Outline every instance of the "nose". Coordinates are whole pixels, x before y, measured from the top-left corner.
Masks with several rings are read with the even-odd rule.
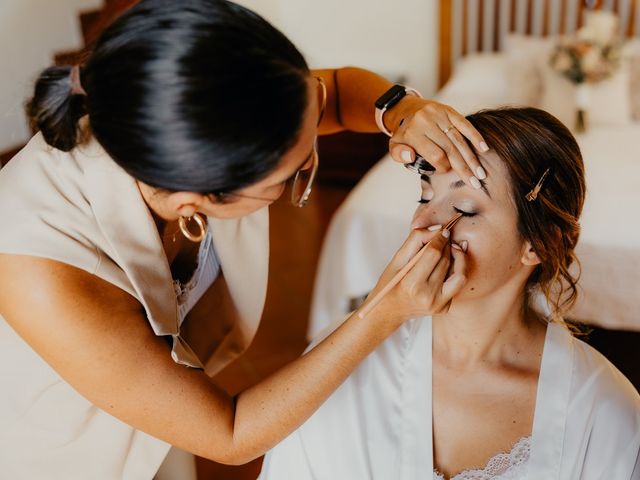
[[[454,222],[448,228],[452,228],[462,216],[459,212],[452,216],[449,212],[439,211],[426,205],[422,205],[417,209],[411,224],[411,230],[425,228],[434,230],[438,228],[445,228],[450,222]]]
[[[427,228],[440,225],[443,226],[452,218],[448,217],[442,210],[431,206],[431,204],[423,204],[418,207],[415,212],[411,224],[411,230],[418,229]]]

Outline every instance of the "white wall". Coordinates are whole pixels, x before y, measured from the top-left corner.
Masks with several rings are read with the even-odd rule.
[[[407,83],[428,95],[435,93],[437,85],[438,15],[437,0],[235,0],[258,12],[289,36],[306,57],[312,67],[336,67],[348,65],[359,66],[373,70],[393,80],[401,76],[405,76]]]
[[[0,90],[0,152],[27,141],[30,135],[23,107],[25,100],[30,96],[35,78],[42,69],[52,64],[54,52],[76,49],[82,45],[81,35],[77,12],[101,5],[101,0],[0,0],[0,65],[2,66]]]

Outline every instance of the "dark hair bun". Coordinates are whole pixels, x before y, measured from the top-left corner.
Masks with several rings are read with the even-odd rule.
[[[40,75],[36,82],[34,95],[27,105],[26,109],[32,128],[41,131],[48,144],[62,151],[68,151],[76,146],[78,133],[77,129],[78,121],[86,112],[84,95],[72,94],[71,77],[70,79],[71,66],[55,66],[46,69]]]
[[[40,129],[49,144],[66,152],[77,144],[77,121],[84,113],[88,115],[91,133],[113,160],[133,177],[151,186],[171,191],[214,193],[232,192],[263,179],[278,165],[282,157],[297,141],[309,100],[308,84],[309,70],[303,56],[285,36],[262,18],[244,7],[224,0],[142,0],[114,21],[100,36],[82,69],[82,86],[89,96],[71,95],[70,67],[55,67],[45,70],[37,81],[34,97],[27,109],[35,128]]]

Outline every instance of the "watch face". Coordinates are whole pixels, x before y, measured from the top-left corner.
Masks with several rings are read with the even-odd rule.
[[[406,95],[406,91],[404,86],[396,84],[392,87],[379,98],[375,103],[376,108],[381,109],[381,110],[390,108]]]

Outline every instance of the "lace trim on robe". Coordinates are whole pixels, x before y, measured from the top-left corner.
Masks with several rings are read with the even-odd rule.
[[[450,478],[449,480],[520,480],[525,478],[526,469],[530,455],[531,445],[531,437],[527,436],[520,439],[508,453],[500,453],[490,459],[484,469],[478,470],[466,470]],[[444,475],[437,471],[433,471],[433,480],[445,480]]]

